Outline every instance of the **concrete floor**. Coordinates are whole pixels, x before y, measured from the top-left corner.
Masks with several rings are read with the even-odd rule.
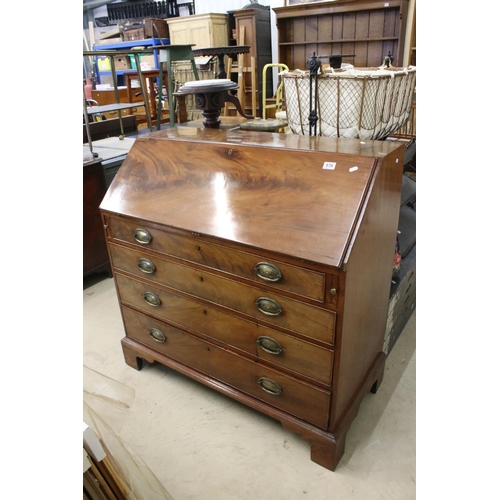
[[[85,279],[83,289],[83,318],[84,401],[110,403],[101,416],[130,453],[135,455],[153,479],[149,479],[150,492],[142,491],[144,500],[171,498],[175,500],[256,500],[341,499],[358,500],[407,500],[416,499],[416,312],[410,319],[388,358],[383,382],[376,395],[368,393],[347,436],[345,453],[336,471],[332,472],[310,461],[310,445],[298,436],[285,430],[280,423],[163,366],[146,364],[140,373],[124,363],[120,342],[124,334],[113,280],[105,275],[95,275]],[[155,491],[151,484],[157,481],[168,493]],[[99,404],[92,407],[99,412]]]

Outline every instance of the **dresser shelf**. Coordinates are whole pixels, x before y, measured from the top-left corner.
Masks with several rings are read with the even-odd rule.
[[[343,62],[350,63],[357,67],[379,67],[390,51],[394,59],[394,66],[402,66],[405,52],[405,39],[409,0],[374,1],[370,0],[339,0],[334,2],[326,2],[310,3],[274,8],[278,32],[278,60],[292,69],[307,70],[307,60],[314,54],[324,56],[339,54],[355,54],[355,57],[346,57]]]
[[[388,41],[393,41],[399,39],[396,37],[386,37],[382,38],[375,38],[377,39],[369,38],[358,38],[346,39],[348,38],[340,39],[326,39],[321,41],[322,44],[346,43],[353,42],[357,42]],[[300,42],[284,42],[280,43],[280,46],[289,46],[312,45],[317,45],[319,41],[304,41]]]

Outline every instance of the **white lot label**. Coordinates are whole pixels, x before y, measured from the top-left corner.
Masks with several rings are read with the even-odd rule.
[[[323,167],[323,169],[332,170],[334,170],[336,166],[336,162],[324,162]]]

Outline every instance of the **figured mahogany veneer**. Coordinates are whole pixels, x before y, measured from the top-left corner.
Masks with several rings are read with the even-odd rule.
[[[247,132],[178,127],[139,137],[115,177],[100,207],[126,334],[122,346],[126,363],[140,370],[143,360],[161,363],[279,420],[285,427],[310,441],[312,460],[333,471],[343,455],[346,435],[366,392],[375,392],[383,377],[385,358],[383,348],[399,210],[404,151],[404,144]]]

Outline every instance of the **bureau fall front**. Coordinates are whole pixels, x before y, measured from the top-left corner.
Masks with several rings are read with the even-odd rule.
[[[282,422],[283,426],[311,442],[311,460],[333,471],[342,457],[347,432],[366,393],[375,391],[382,381],[385,359],[383,347],[398,222],[404,146],[395,142],[350,140],[267,133],[176,127],[137,138],[100,206],[125,332],[122,347],[126,363],[139,370],[144,361],[161,363]]]

